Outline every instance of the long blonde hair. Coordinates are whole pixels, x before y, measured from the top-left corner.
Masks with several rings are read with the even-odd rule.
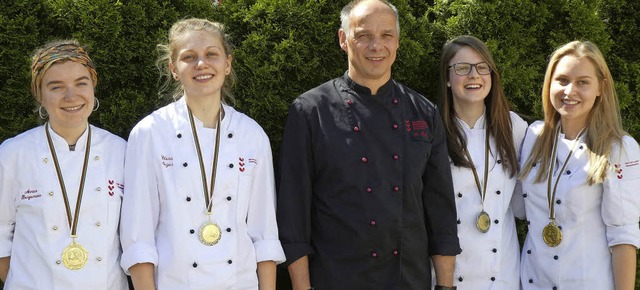
[[[607,159],[614,143],[621,144],[623,136],[627,134],[622,127],[619,105],[611,73],[601,52],[596,45],[588,41],[573,41],[562,46],[555,50],[551,57],[546,72],[542,92],[542,98],[544,113],[544,126],[540,136],[536,139],[531,153],[521,171],[520,178],[526,177],[530,172],[534,164],[539,164],[540,169],[537,173],[534,182],[541,182],[546,180],[550,161],[555,134],[561,116],[556,111],[551,102],[550,95],[550,88],[552,81],[552,77],[558,62],[564,57],[569,55],[590,61],[595,68],[601,95],[597,97],[587,121],[587,127],[586,139],[589,168],[587,181],[589,185],[602,182],[606,177],[609,165]]]

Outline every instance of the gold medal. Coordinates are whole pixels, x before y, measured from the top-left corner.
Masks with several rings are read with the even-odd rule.
[[[477,217],[476,223],[476,227],[480,233],[487,233],[490,227],[490,223],[491,221],[489,215],[484,211],[482,211]]]
[[[555,247],[559,245],[561,243],[562,239],[562,234],[561,229],[554,223],[556,222],[551,221],[548,225],[543,228],[542,235],[544,241],[547,245],[551,247]]]
[[[62,261],[65,267],[71,270],[77,270],[83,268],[86,263],[88,259],[88,254],[87,250],[82,247],[82,246],[74,241],[62,251]]]
[[[221,231],[218,225],[211,222],[207,222],[201,226],[199,233],[199,239],[201,243],[207,246],[212,246],[218,243],[221,237]]]

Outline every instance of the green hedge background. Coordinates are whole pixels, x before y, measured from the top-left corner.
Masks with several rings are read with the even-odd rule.
[[[276,157],[288,106],[299,94],[343,73],[347,67],[346,56],[338,46],[339,11],[348,0],[226,0],[220,5],[213,5],[211,0],[1,0],[0,19],[0,142],[41,123],[37,115],[35,102],[29,93],[30,78],[29,57],[35,48],[50,40],[60,38],[75,38],[87,46],[98,70],[99,82],[96,93],[101,103],[100,110],[91,115],[90,122],[125,138],[135,123],[153,110],[168,103],[169,99],[158,94],[159,74],[154,64],[157,54],[155,45],[163,41],[170,26],[177,20],[189,17],[204,17],[226,24],[234,46],[234,67],[240,79],[234,93],[237,99],[236,107],[258,121],[269,135]],[[425,0],[391,0],[401,12],[401,43],[393,77],[435,101],[438,86],[438,65],[441,48],[446,40],[461,34],[471,34],[485,41],[492,52],[502,74],[505,89],[515,111],[530,120],[542,118],[540,91],[548,57],[555,47],[575,39],[590,40],[598,44],[605,55],[612,71],[619,95],[625,127],[637,140],[640,136],[640,101],[636,97],[640,80],[640,48],[637,44],[640,22],[640,1],[630,0]],[[279,289],[288,289],[286,279],[279,279]],[[520,225],[520,234],[524,233],[524,226]],[[283,270],[279,276],[287,277]]]

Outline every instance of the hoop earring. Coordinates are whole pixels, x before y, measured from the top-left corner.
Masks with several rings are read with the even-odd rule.
[[[38,108],[38,113],[40,118],[44,120],[45,119],[47,119],[48,115],[45,108],[44,113],[42,109],[44,109],[42,105],[41,104]]]
[[[98,98],[96,97],[94,97],[95,102],[94,103],[94,108],[93,110],[94,112],[97,111],[100,106],[100,103]]]

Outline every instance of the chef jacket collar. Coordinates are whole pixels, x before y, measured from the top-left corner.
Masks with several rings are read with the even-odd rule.
[[[371,96],[371,90],[367,87],[361,85],[352,80],[348,75],[348,69],[343,76],[343,78],[348,87],[360,95],[367,95]],[[390,78],[386,83],[379,88],[376,95],[384,96],[388,95],[393,88],[394,84],[393,80]]]
[[[68,144],[66,140],[61,136],[54,131],[50,126],[48,126],[52,141],[57,152],[63,150],[70,151],[68,146],[74,144]],[[76,142],[74,151],[84,152],[85,147],[88,134],[87,135],[88,130],[85,128],[84,132],[82,134]],[[47,130],[47,126],[44,126],[44,129]],[[90,126],[88,123],[86,127]],[[46,143],[46,138],[45,141]]]
[[[456,117],[457,122],[466,130],[482,129],[485,129],[486,108],[486,106],[485,105],[484,108],[482,115],[476,120],[472,129],[470,127],[467,123],[457,116]]]

